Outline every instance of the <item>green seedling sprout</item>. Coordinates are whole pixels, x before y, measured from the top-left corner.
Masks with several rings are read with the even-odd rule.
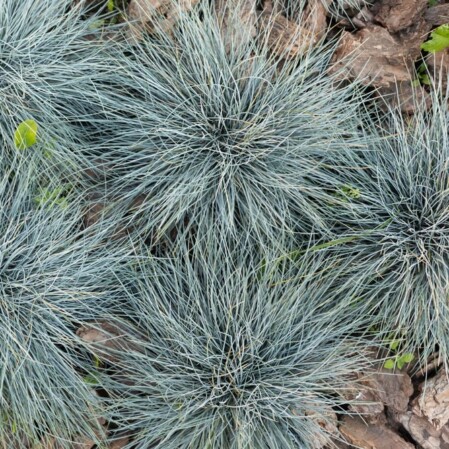
[[[100,382],[100,378],[101,374],[100,374],[99,370],[102,366],[102,363],[100,359],[95,355],[93,357],[93,364],[95,368],[95,369],[84,377],[84,382],[89,385],[94,386],[99,384]]]
[[[19,124],[15,131],[14,136],[14,143],[16,148],[20,150],[24,150],[36,144],[37,140],[38,128],[38,124],[34,120],[30,119],[24,121]]]
[[[421,49],[428,52],[433,53],[439,52],[449,48],[449,24],[443,24],[431,32],[430,39],[425,42],[421,45]]]
[[[425,62],[424,62],[418,67],[417,72],[417,76],[418,77],[413,80],[412,85],[415,87],[422,85],[426,85],[430,86],[431,84],[431,79],[429,75],[427,66]]]
[[[40,188],[38,195],[34,198],[37,205],[42,207],[45,206],[52,207],[56,205],[63,209],[67,209],[69,205],[66,196],[65,197],[66,189],[63,187],[58,187],[53,189],[47,187],[43,188]]]
[[[347,185],[342,185],[338,190],[336,194],[336,195],[344,201],[348,201],[351,199],[359,199],[361,194],[359,189],[353,186]]]
[[[385,369],[392,370],[397,367],[400,371],[407,364],[413,361],[414,357],[414,353],[406,353],[400,354],[398,353],[401,343],[401,339],[394,338],[389,342],[389,347],[390,351],[394,354],[393,357],[386,360],[383,366]]]

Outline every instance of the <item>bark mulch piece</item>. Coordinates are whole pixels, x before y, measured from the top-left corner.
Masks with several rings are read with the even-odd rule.
[[[391,33],[396,33],[405,29],[417,22],[422,16],[428,5],[428,0],[383,0],[380,4],[376,13],[373,19],[381,24]]]
[[[366,424],[361,418],[348,416],[343,419],[340,429],[343,436],[347,439],[349,443],[362,449],[415,449],[414,445],[406,441],[397,433],[386,425],[384,424],[376,424],[378,425]]]
[[[433,27],[437,27],[444,24],[449,23],[449,3],[443,4],[434,6],[430,8],[426,11],[424,16],[426,21]]]
[[[411,81],[410,74],[414,67],[414,61],[410,54],[410,50],[403,45],[383,27],[371,24],[353,34],[348,32],[344,32],[339,46],[334,56],[334,69],[343,70],[342,77],[353,79],[360,79],[364,84],[379,87],[391,87],[398,81]]]
[[[449,422],[449,389],[448,374],[442,370],[436,375],[420,387],[421,391],[420,395],[412,402],[412,411],[418,416],[427,418],[434,427],[439,430]]]
[[[418,416],[411,412],[407,412],[407,413],[399,415],[393,417],[397,423],[403,426],[404,428],[410,435],[416,443],[415,447],[426,449],[449,449],[449,427],[446,426],[438,430],[427,420]]]
[[[412,114],[417,104],[430,106],[430,99],[425,87],[417,79],[416,66],[422,63],[421,45],[427,38],[431,29],[449,21],[449,2],[431,6],[428,0],[378,0],[370,7],[365,7],[352,18],[352,31],[343,31],[342,38],[333,59],[332,72],[338,72],[341,78],[348,80],[358,80],[367,86],[373,87],[383,99],[398,107],[407,114]],[[444,80],[449,71],[449,61],[442,54],[428,55],[427,62],[430,74],[434,74],[435,81]],[[448,83],[443,83],[443,88]]]
[[[339,423],[339,430],[345,443],[337,442],[338,447],[344,448],[356,446],[365,449],[449,449],[449,374],[441,367],[434,376],[423,380],[419,381],[416,375],[410,376],[405,370],[394,373],[388,370],[381,369],[377,372],[370,373],[360,378],[359,390],[351,393],[351,399],[355,398],[361,402],[351,410],[360,416],[344,416]]]

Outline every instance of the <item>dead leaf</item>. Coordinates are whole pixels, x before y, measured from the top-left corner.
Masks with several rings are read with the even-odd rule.
[[[90,439],[86,437],[77,437],[76,441],[73,444],[73,449],[93,449],[96,444],[95,442]]]
[[[106,204],[100,201],[98,201],[89,205],[85,213],[84,219],[85,227],[87,228],[92,226],[98,223],[101,219],[105,210]]]
[[[256,27],[257,21],[256,6],[254,0],[240,0],[231,6],[227,0],[217,0],[215,6],[220,23],[220,30],[228,52],[234,45],[244,45],[253,39],[256,35],[257,31]]]
[[[116,361],[116,357],[112,353],[116,351],[122,350],[130,345],[126,338],[126,332],[118,326],[105,321],[100,321],[90,326],[83,326],[78,329],[76,333],[84,342],[92,344],[94,349],[99,351],[99,355],[106,360],[112,362]],[[107,350],[113,350],[110,352]]]
[[[131,0],[128,6],[127,13],[128,18],[132,23],[129,24],[130,28],[130,35],[138,40],[142,39],[142,31],[145,30],[151,33],[155,33],[157,29],[165,32],[169,32],[178,20],[180,12],[189,11],[197,4],[199,0],[181,0],[174,2],[171,0]]]
[[[259,23],[259,34],[267,36],[267,44],[271,51],[280,58],[291,59],[299,55],[303,54],[314,44],[316,37],[310,30],[289,20],[285,17],[281,15],[273,15],[265,10],[260,16]]]
[[[123,437],[112,442],[108,447],[108,449],[121,449],[126,446],[129,442],[130,441],[129,437]]]

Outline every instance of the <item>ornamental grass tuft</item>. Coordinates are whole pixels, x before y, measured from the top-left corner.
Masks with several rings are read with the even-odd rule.
[[[36,173],[37,163],[12,163],[2,155],[0,163],[0,375],[0,447],[20,449],[55,443],[61,448],[74,448],[70,441],[99,440],[102,430],[97,419],[100,415],[96,393],[83,379],[92,362],[76,340],[75,330],[83,321],[92,319],[105,307],[112,306],[116,287],[111,273],[123,250],[106,244],[107,228],[83,230],[81,226],[83,209],[75,194],[54,184],[38,184]]]
[[[17,151],[27,159],[29,153],[23,145],[17,142],[15,132],[25,122],[33,122],[37,129],[32,151],[41,156],[41,166],[56,173],[63,171],[65,175],[80,175],[80,170],[93,166],[88,151],[88,139],[92,124],[99,116],[101,109],[101,87],[107,77],[108,59],[104,57],[103,48],[109,44],[101,38],[101,28],[98,23],[99,16],[90,14],[90,9],[85,0],[75,2],[71,0],[0,0],[0,141],[4,147],[16,144]]]
[[[132,207],[131,221],[143,233],[161,235],[180,224],[207,233],[214,226],[226,228],[230,234],[248,233],[255,240],[269,246],[276,245],[280,233],[299,234],[309,239],[312,232],[327,233],[330,225],[319,207],[323,201],[332,201],[337,187],[328,169],[344,164],[344,156],[352,146],[360,145],[357,112],[361,101],[355,85],[343,86],[326,73],[334,47],[320,43],[305,45],[293,58],[284,52],[270,51],[268,44],[273,25],[258,29],[258,38],[253,38],[254,27],[239,16],[238,1],[231,20],[226,20],[205,2],[187,14],[180,14],[177,24],[169,33],[161,31],[144,37],[139,42],[122,44],[122,54],[113,54],[117,59],[117,88],[107,109],[111,119],[98,127],[97,153],[104,163],[105,170],[101,179],[108,182],[109,192],[120,197],[119,205]]]
[[[377,119],[365,125],[367,135],[368,149],[360,154],[358,168],[339,171],[340,181],[358,192],[357,197],[347,198],[346,207],[334,208],[335,221],[344,227],[340,237],[343,243],[327,249],[343,260],[350,269],[354,283],[360,286],[360,306],[374,315],[373,325],[400,342],[400,348],[407,353],[417,351],[423,363],[432,352],[438,350],[443,360],[447,362],[449,354],[449,261],[448,257],[449,237],[449,173],[448,169],[449,151],[447,97],[436,89],[432,91],[432,105],[429,110],[422,101],[415,99],[416,114],[406,117],[390,107],[387,113],[380,112]]]
[[[99,373],[100,384],[109,394],[106,404],[108,419],[115,424],[116,436],[131,435],[129,448],[248,448],[285,449],[295,447],[312,449],[329,442],[336,431],[336,412],[343,413],[350,401],[346,399],[354,381],[354,374],[368,367],[364,340],[353,333],[356,323],[363,329],[363,320],[348,309],[339,308],[331,284],[336,290],[348,288],[341,283],[338,271],[320,257],[303,259],[299,267],[287,270],[274,263],[259,264],[261,259],[243,244],[231,250],[209,240],[209,245],[189,251],[180,244],[175,256],[156,259],[145,257],[128,272],[123,273],[124,293],[121,298],[122,314],[105,315],[102,320],[111,329],[119,329],[103,339],[103,344],[93,344],[90,348],[105,368]]]

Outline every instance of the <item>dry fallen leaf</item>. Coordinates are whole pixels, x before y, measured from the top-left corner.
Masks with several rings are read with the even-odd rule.
[[[105,321],[100,321],[90,326],[83,326],[78,329],[76,333],[83,341],[92,345],[94,349],[98,351],[100,356],[106,360],[114,363],[116,359],[112,353],[119,350],[123,350],[128,344],[125,331],[113,324]],[[107,350],[113,350],[110,352]]]
[[[142,32],[144,29],[149,32],[154,32],[158,29],[168,33],[171,30],[177,21],[181,11],[189,11],[197,4],[199,0],[180,0],[176,3],[171,0],[131,0],[128,7],[127,12],[128,19],[131,21],[130,26],[131,36],[138,40],[142,38]]]
[[[259,32],[263,35],[267,35],[267,44],[272,53],[276,54],[279,58],[289,59],[293,58],[306,52],[315,42],[316,36],[308,29],[289,20],[285,17],[281,15],[273,15],[265,10],[260,16],[259,25]]]
[[[121,449],[126,446],[129,442],[130,441],[129,437],[124,437],[111,442],[110,445],[109,444],[108,449]]]
[[[254,0],[241,0],[235,5],[231,6],[227,0],[216,0],[215,6],[220,23],[220,29],[223,40],[225,44],[228,52],[234,44],[241,45],[247,43],[255,37],[257,32],[256,27],[257,22],[256,5]]]

